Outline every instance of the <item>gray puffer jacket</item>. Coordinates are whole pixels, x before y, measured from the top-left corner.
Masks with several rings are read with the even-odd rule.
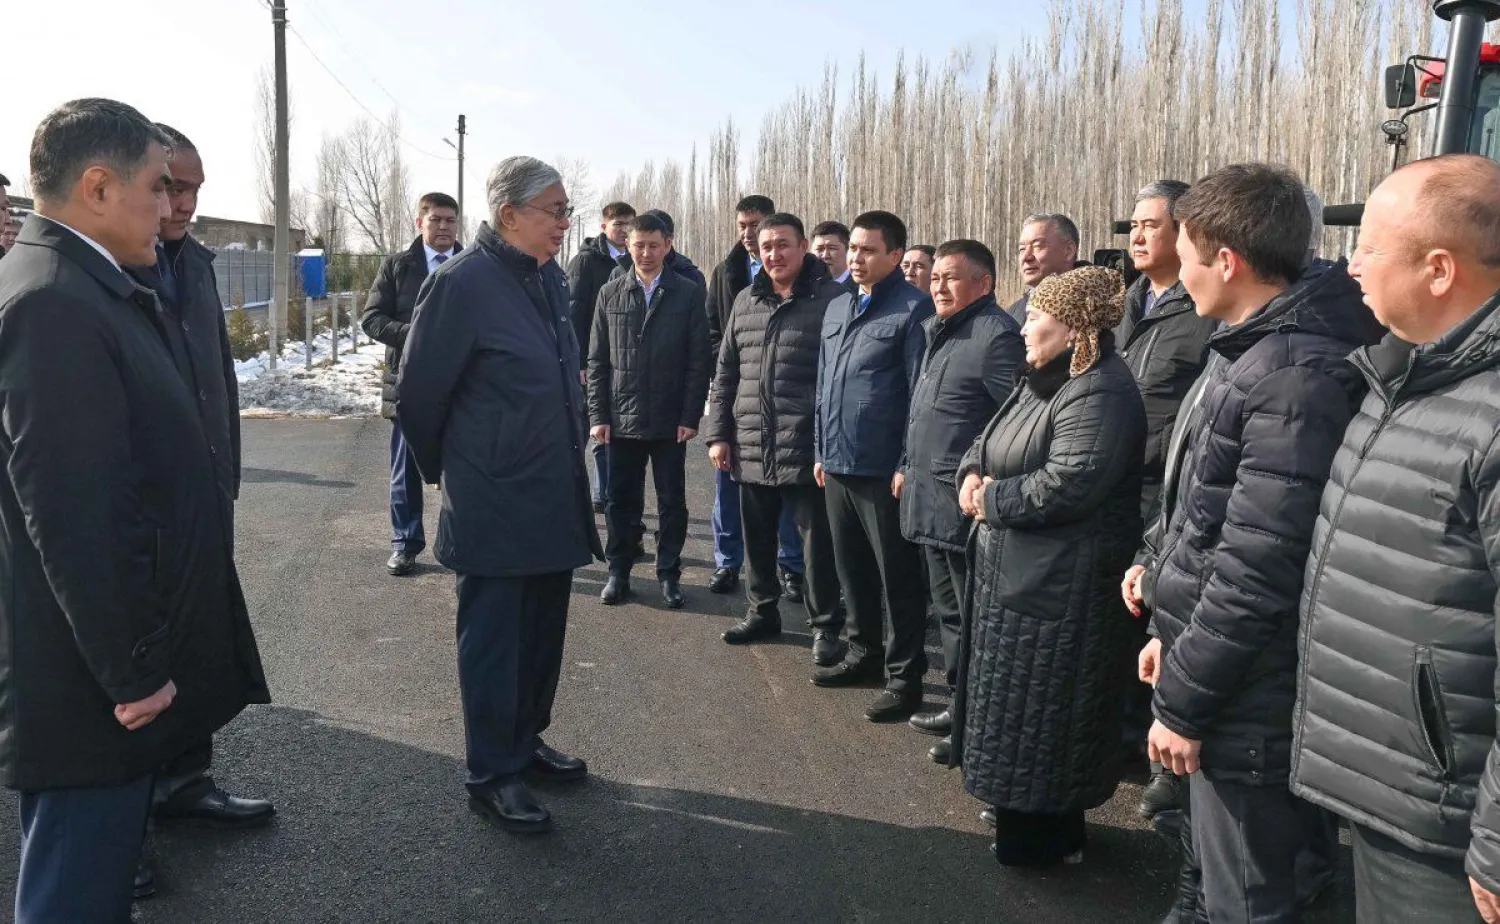
[[[1352,357],[1372,388],[1342,439],[1321,504],[1303,592],[1292,787],[1296,794],[1424,853],[1467,858],[1468,872],[1492,891],[1500,891],[1500,749],[1496,746],[1497,678],[1497,598],[1500,592],[1500,301],[1500,294],[1436,343],[1414,348],[1392,336]]]

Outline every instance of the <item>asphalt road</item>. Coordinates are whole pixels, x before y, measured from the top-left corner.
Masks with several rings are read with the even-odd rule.
[[[452,576],[425,557],[419,574],[395,580],[382,571],[388,548],[385,421],[245,421],[245,484],[238,512],[239,562],[276,702],[247,712],[219,734],[215,776],[231,792],[273,798],[280,812],[272,827],[238,833],[163,825],[150,837],[162,893],[136,910],[145,924],[235,922],[751,921],[1154,922],[1169,908],[1176,849],[1133,817],[1138,787],[1124,783],[1113,802],[1090,814],[1090,843],[1083,865],[1045,873],[1006,871],[992,861],[979,804],[964,792],[957,772],[936,767],[924,755],[931,740],[903,726],[873,726],[861,714],[875,690],[821,690],[810,685],[810,639],[794,624],[778,644],[732,649],[718,638],[745,606],[742,596],[713,596],[704,587],[712,564],[708,520],[712,485],[706,458],[691,456],[687,609],[667,612],[653,596],[617,609],[599,605],[600,566],[578,572],[551,744],[590,760],[590,780],[543,791],[557,823],[551,835],[519,839],[488,826],[465,808],[462,731],[454,660]],[[1309,919],[1321,922],[1353,920],[1346,855],[1343,890]],[[0,836],[17,843],[13,798],[0,813]],[[5,902],[14,886],[14,859],[0,867]],[[653,587],[647,565],[637,567],[637,587]],[[929,676],[929,703],[938,704],[940,676]]]

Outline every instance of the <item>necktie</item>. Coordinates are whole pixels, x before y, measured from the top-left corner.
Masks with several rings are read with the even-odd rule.
[[[439,253],[434,255],[434,261],[439,265],[443,264],[449,258],[448,255]]]
[[[872,296],[868,294],[860,295],[859,304],[859,313],[862,313],[869,307]]]

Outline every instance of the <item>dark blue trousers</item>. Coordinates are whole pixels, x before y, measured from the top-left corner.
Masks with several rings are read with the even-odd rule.
[[[744,566],[744,546],[739,487],[728,473],[716,469],[716,494],[711,516],[714,539],[715,567],[739,570]],[[778,564],[782,569],[802,575],[805,569],[801,537],[790,507],[784,507],[778,525]]]
[[[390,502],[392,529],[392,547],[394,551],[403,551],[414,556],[424,550],[426,545],[423,523],[423,481],[398,419],[392,419]]]
[[[468,786],[483,787],[517,777],[526,767],[543,731],[548,727],[560,673],[572,579],[572,571],[510,578],[457,575],[457,634],[458,668],[467,744]]]
[[[608,452],[608,448],[606,444],[595,442],[592,446],[592,454],[594,462],[594,476],[592,482],[592,500],[595,505],[603,506],[607,501],[610,469]]]
[[[22,840],[14,919],[20,924],[124,924],[130,920],[132,884],[143,841],[152,791],[152,778],[148,775],[127,784],[107,787],[63,789],[20,794],[20,816]]]

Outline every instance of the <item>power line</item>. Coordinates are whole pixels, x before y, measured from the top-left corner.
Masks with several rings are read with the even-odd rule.
[[[287,29],[302,45],[314,60],[355,103],[373,119],[389,131],[392,131],[390,124],[368,107],[322,59],[296,28],[288,22]],[[414,144],[405,138],[397,131],[392,133],[404,144],[423,155],[439,161],[454,162],[456,158],[446,157],[426,150]]]

